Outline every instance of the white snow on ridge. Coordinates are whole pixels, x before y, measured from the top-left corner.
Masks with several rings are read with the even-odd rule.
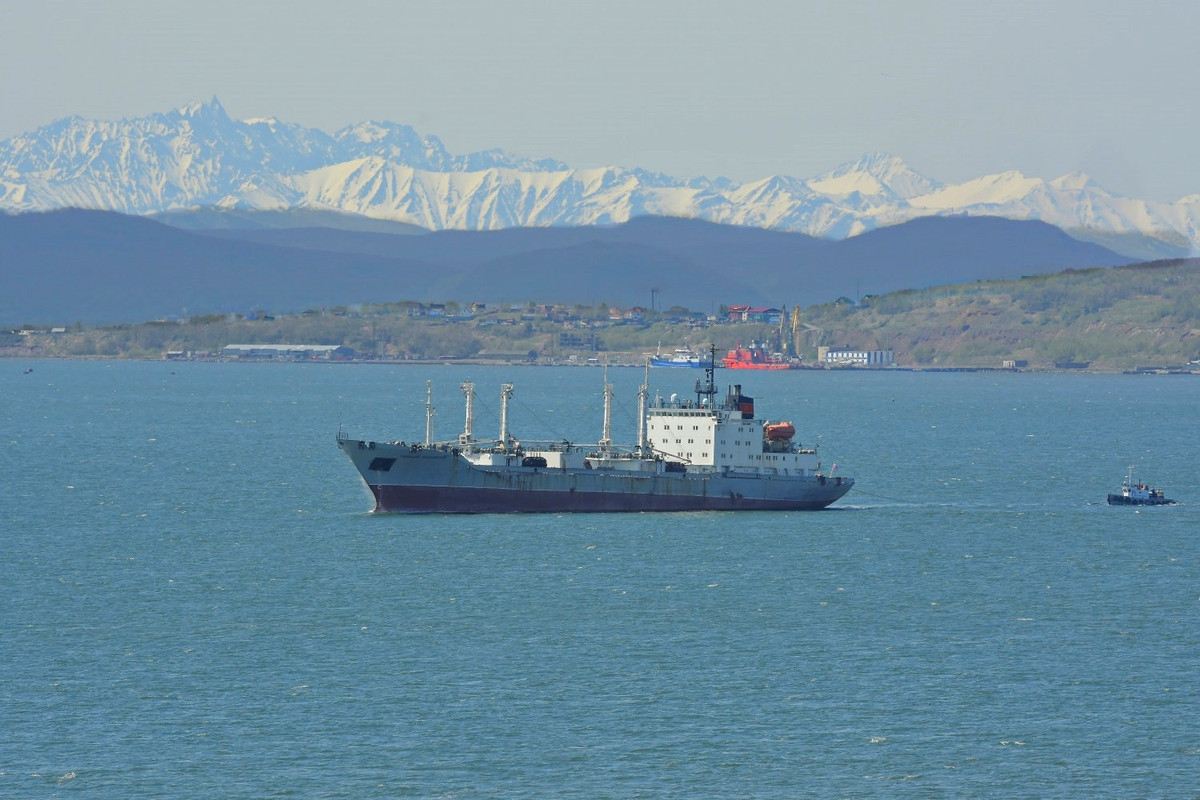
[[[433,230],[448,228],[486,230],[520,226],[611,224],[646,214],[685,217],[841,238],[929,214],[966,214],[1042,220],[1074,233],[1135,234],[1159,241],[1168,251],[1200,253],[1200,192],[1170,204],[1114,196],[1081,173],[1070,173],[1048,181],[1013,171],[989,175],[945,186],[914,171],[899,157],[876,152],[809,179],[776,175],[743,184],[700,178],[686,180],[640,170],[611,167],[576,169],[549,159],[535,161],[494,150],[456,156],[447,152],[439,139],[392,122],[364,122],[330,135],[268,117],[232,121],[215,98],[207,103],[189,103],[169,113],[111,123],[70,117],[0,143],[0,211],[33,211],[75,206],[141,214],[212,205],[250,209],[320,208],[412,223]]]
[[[943,211],[968,208],[972,206],[996,206],[1017,201],[1045,183],[1041,179],[1025,177],[1021,172],[1011,171],[998,174],[984,176],[961,184],[944,187],[937,191],[909,199],[909,204],[916,208]]]
[[[861,173],[855,173],[839,177],[812,181],[807,184],[815,191],[825,195],[846,197],[854,193],[870,196],[882,193],[884,187],[879,181],[869,174]]]

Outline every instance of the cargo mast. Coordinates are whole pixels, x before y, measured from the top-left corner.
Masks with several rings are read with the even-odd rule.
[[[431,446],[432,441],[434,409],[432,403],[432,398],[431,381],[427,379],[426,425],[425,438],[425,446]]]
[[[650,358],[646,358],[644,381],[639,388],[638,397],[638,417],[637,440],[637,448],[639,455],[643,457],[647,456],[646,439],[646,424],[647,404],[649,388]]]
[[[503,451],[508,453],[509,445],[508,420],[508,403],[513,394],[514,386],[512,383],[506,383],[501,385],[500,433],[500,446]]]
[[[604,370],[604,389],[603,400],[604,398],[602,432],[601,437],[598,443],[601,451],[607,451],[611,445],[611,410],[613,394],[613,385],[608,381],[607,370],[607,363],[605,363]]]
[[[475,387],[474,383],[468,380],[462,384],[460,388],[464,392],[466,412],[464,429],[458,438],[461,445],[469,445],[473,440],[473,405],[475,393]]]

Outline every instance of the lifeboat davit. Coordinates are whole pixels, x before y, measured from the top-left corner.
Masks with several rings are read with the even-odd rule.
[[[792,439],[795,434],[795,426],[790,422],[782,422],[766,425],[766,438],[773,441],[788,440]]]

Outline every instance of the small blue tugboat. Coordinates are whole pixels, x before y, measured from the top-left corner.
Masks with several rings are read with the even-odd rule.
[[[1119,494],[1107,494],[1107,501],[1109,505],[1133,505],[1142,506],[1165,505],[1176,505],[1175,501],[1165,497],[1163,490],[1152,488],[1143,483],[1135,483],[1133,477],[1133,469],[1131,465],[1126,479]]]

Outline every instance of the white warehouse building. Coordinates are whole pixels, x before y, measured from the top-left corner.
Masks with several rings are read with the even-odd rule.
[[[847,349],[820,347],[818,351],[818,362],[827,366],[842,366],[846,365],[861,366],[892,366],[894,362],[894,353],[892,349],[880,350]]]

